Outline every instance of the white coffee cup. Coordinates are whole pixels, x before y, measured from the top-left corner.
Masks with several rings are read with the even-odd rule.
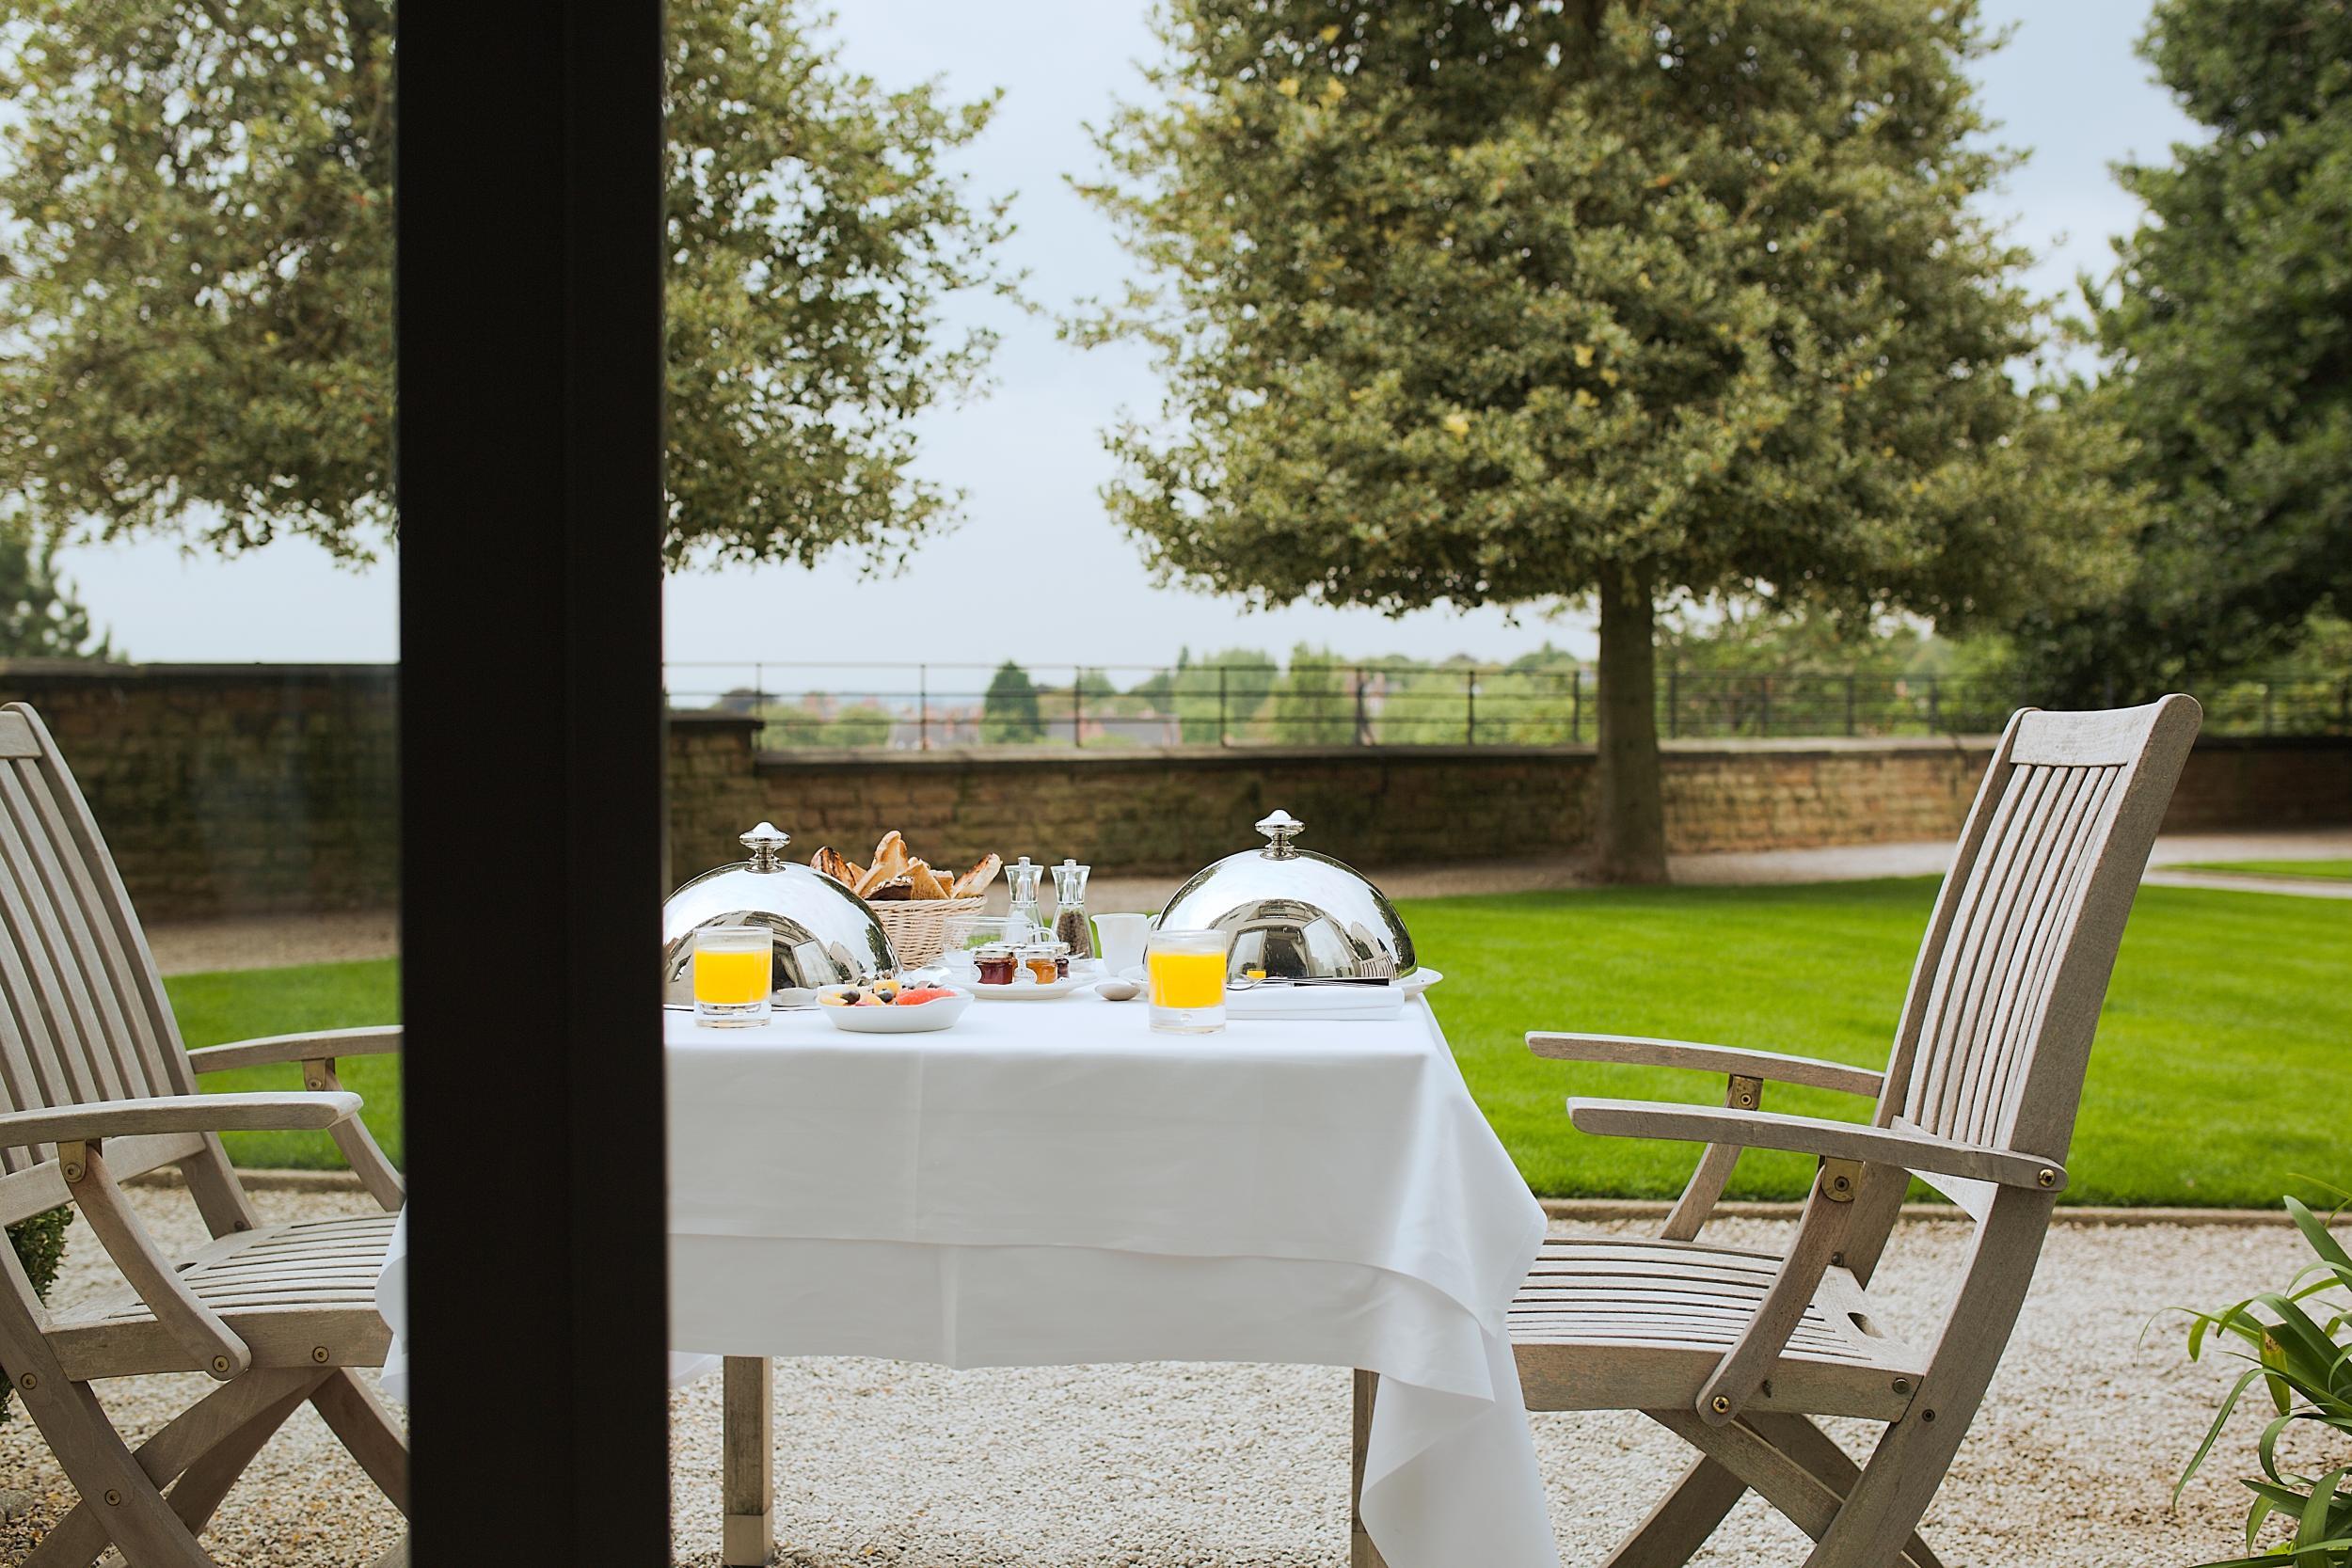
[[[1101,949],[1100,955],[1107,974],[1118,975],[1142,963],[1152,917],[1138,913],[1111,913],[1093,916],[1093,921]]]

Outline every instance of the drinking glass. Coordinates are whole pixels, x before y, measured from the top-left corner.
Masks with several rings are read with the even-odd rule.
[[[1106,974],[1115,977],[1142,963],[1152,917],[1141,913],[1108,913],[1093,917],[1098,947]]]
[[[693,932],[692,982],[697,1024],[709,1027],[746,1027],[765,1023],[770,1020],[772,979],[772,931],[765,926],[712,926]]]
[[[1146,954],[1150,1004],[1150,1026],[1153,1031],[1184,1034],[1204,1034],[1221,1031],[1227,1022],[1224,1000],[1228,960],[1229,934],[1216,929],[1158,930],[1150,937]]]

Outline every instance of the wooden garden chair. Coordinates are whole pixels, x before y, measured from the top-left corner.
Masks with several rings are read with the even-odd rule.
[[[204,1568],[212,1562],[195,1537],[277,1427],[308,1401],[396,1507],[406,1508],[407,1451],[404,1431],[350,1369],[380,1366],[389,1337],[373,1294],[403,1183],[358,1118],[360,1100],[339,1086],[336,1058],[398,1050],[398,1029],[347,1030],[184,1051],[141,927],[84,799],[37,714],[12,703],[0,715],[0,1222],[74,1204],[125,1285],[80,1307],[50,1311],[37,1296],[12,1247],[0,1245],[0,1366],[80,1497],[25,1560],[26,1568],[86,1567],[111,1546],[136,1568]],[[387,1213],[262,1227],[219,1142],[224,1131],[326,1131]],[[102,1378],[200,1371],[220,1386],[135,1449],[118,1433],[90,1386]],[[166,1165],[178,1165],[214,1242],[183,1259],[167,1259],[125,1199],[119,1181]],[[301,1063],[303,1091],[199,1095],[196,1077],[207,1070]]]
[[[2123,927],[2156,831],[2200,723],[2197,704],[2177,696],[2112,713],[2019,712],[1998,744],[1933,910],[1885,1071],[1756,1051],[1623,1037],[1533,1033],[1534,1053],[1561,1060],[1684,1067],[1726,1077],[1723,1106],[1570,1099],[1569,1117],[1584,1132],[1704,1143],[1697,1169],[1658,1239],[1548,1240],[1508,1318],[1529,1410],[1639,1409],[1697,1449],[1696,1463],[1608,1560],[1613,1568],[1660,1568],[1690,1560],[1748,1489],[1760,1494],[1816,1542],[1807,1568],[1938,1568],[1915,1530],[1982,1399],[2023,1304],[2058,1194],[2092,1037]],[[1867,1291],[1914,1176],[1941,1191],[1975,1224],[1974,1243],[1935,1336],[1917,1346],[1895,1338]],[[1798,1151],[1820,1162],[1795,1235],[1784,1256],[1701,1243],[1697,1239],[1743,1148]],[[1767,1082],[1841,1091],[1876,1101],[1867,1125],[1769,1113],[1760,1107]],[[1814,1422],[1826,1415],[1884,1423],[1868,1461],[1858,1465]]]

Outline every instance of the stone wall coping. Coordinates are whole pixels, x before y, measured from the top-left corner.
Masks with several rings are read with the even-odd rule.
[[[1597,748],[1588,744],[1548,746],[1481,745],[1282,747],[953,747],[918,751],[816,748],[757,751],[755,765],[763,771],[841,770],[903,768],[920,769],[1030,768],[1041,767],[1126,768],[1174,764],[1193,768],[1250,768],[1275,763],[1354,762],[1402,765],[1474,761],[1593,758]],[[1661,740],[1661,752],[1668,758],[1846,756],[1915,753],[1987,753],[1998,743],[1998,735],[1924,736],[1699,739]],[[2200,751],[2352,751],[2352,736],[2217,736],[2199,739]]]
[[[1285,762],[1340,762],[1400,764],[1533,759],[1592,758],[1597,748],[1585,744],[1547,746],[1470,745],[1285,747],[1279,746],[1074,748],[1071,747],[956,747],[922,751],[831,749],[762,750],[756,755],[757,766],[767,770],[841,769],[900,767],[920,768],[1028,768],[1046,766],[1113,768],[1166,765],[1248,768]],[[1666,756],[1870,754],[1893,752],[1942,752],[1988,751],[1998,736],[1784,738],[1738,740],[1661,740]]]

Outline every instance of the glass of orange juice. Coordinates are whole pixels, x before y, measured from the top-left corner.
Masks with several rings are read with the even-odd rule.
[[[1225,931],[1211,929],[1169,929],[1152,932],[1146,951],[1151,1028],[1163,1033],[1201,1034],[1222,1031],[1227,1021],[1224,1001],[1230,937]]]
[[[693,932],[692,982],[697,1024],[711,1027],[746,1027],[764,1023],[770,1021],[773,936],[765,926],[711,926]]]

